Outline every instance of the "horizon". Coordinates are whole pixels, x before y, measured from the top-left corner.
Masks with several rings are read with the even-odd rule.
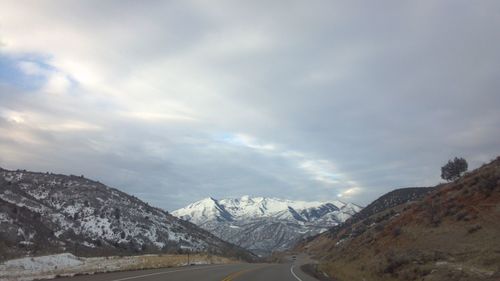
[[[248,3],[184,1],[180,3],[97,1],[66,2],[0,1],[1,16],[0,21],[0,167],[80,175],[110,185],[164,210],[176,210],[194,202],[195,198],[214,198],[236,197],[246,194],[305,201],[339,200],[365,206],[386,192],[403,187],[433,186],[440,183],[440,168],[452,157],[464,157],[472,170],[496,157],[500,149],[500,103],[498,71],[500,67],[499,3],[441,2],[392,3],[318,2],[280,4],[275,1],[253,1]]]
[[[336,201],[346,204],[350,203],[355,205],[359,207],[366,207],[351,201],[344,201],[338,198],[333,199],[315,200],[305,201],[307,200],[295,200],[283,197],[269,197],[258,195],[254,195],[244,194],[239,196],[219,197],[210,196],[197,199],[194,200],[181,207],[174,210],[168,210],[163,208],[159,206],[152,205],[153,207],[162,209],[170,213],[186,207],[195,203],[208,199],[217,200],[215,201],[226,200],[241,200],[245,197],[248,197],[250,199],[260,199],[258,198],[267,199],[272,199],[277,200],[298,202],[315,203],[328,203]],[[7,168],[0,166],[0,170],[13,171],[11,172],[19,171],[43,174],[48,173],[52,175],[65,176],[71,176],[82,177],[91,181],[98,182],[110,188],[116,189],[120,191],[125,192],[124,190],[120,189],[120,187],[111,186],[102,181],[86,177],[85,175],[63,174],[51,171],[32,171],[24,169],[15,169]],[[133,194],[129,194],[129,195],[137,196]],[[139,196],[138,198],[142,200]]]

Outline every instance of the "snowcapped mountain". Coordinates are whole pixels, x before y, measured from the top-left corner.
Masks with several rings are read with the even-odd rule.
[[[265,255],[277,250],[283,250],[293,245],[298,239],[325,231],[329,228],[343,222],[362,209],[353,203],[344,203],[339,201],[323,202],[317,202],[295,201],[272,198],[244,196],[240,198],[219,200],[212,198],[206,198],[172,212],[173,215],[193,223],[211,232],[217,236],[261,255]]]
[[[0,260],[30,254],[43,254],[70,251],[80,255],[123,254],[157,252],[176,252],[180,250],[204,251],[225,255],[229,253],[244,257],[251,256],[248,252],[222,240],[195,225],[179,219],[160,209],[152,207],[136,198],[118,190],[80,176],[69,176],[44,173],[27,172],[23,170],[11,171],[0,169]]]

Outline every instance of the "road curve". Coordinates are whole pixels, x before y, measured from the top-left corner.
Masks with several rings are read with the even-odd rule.
[[[151,281],[194,281],[198,280],[207,281],[305,281],[313,281],[317,280],[307,275],[301,271],[299,266],[292,263],[268,264],[238,264],[216,265],[205,265],[165,269],[147,270],[107,273],[63,278],[55,279],[58,281]]]

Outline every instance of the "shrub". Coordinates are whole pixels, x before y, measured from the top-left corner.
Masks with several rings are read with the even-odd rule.
[[[394,252],[390,252],[386,255],[386,259],[387,263],[385,267],[383,272],[395,275],[397,269],[411,262],[411,258],[407,255],[403,253],[401,253],[395,254]]]
[[[377,223],[375,227],[375,230],[379,232],[383,231],[384,229],[385,224],[383,223]]]
[[[392,231],[392,233],[393,237],[397,237],[397,236],[401,235],[401,228],[398,226],[396,226]]]
[[[470,227],[469,226],[468,233],[473,233],[481,229],[482,227],[481,225],[477,224],[475,225],[474,225]]]
[[[456,216],[456,220],[459,221],[464,220],[468,214],[467,211],[463,211],[459,212]]]
[[[491,195],[491,193],[497,186],[497,180],[495,177],[491,176],[487,176],[485,177],[481,177],[478,182],[477,184],[479,189],[483,192],[487,194],[487,195]]]

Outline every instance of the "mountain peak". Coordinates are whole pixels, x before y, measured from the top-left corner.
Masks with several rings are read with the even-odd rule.
[[[217,204],[217,199],[216,199],[212,197],[207,197],[205,198],[200,200],[194,203],[198,203],[213,204]]]
[[[259,217],[281,217],[289,215],[296,217],[295,213],[303,213],[310,209],[317,209],[326,208],[332,211],[338,211],[343,209],[351,215],[358,211],[362,208],[352,203],[346,203],[335,200],[322,202],[320,201],[298,201],[268,197],[252,197],[247,194],[239,198],[228,198],[219,200],[212,197],[208,197],[192,203],[185,207],[172,212],[175,215],[189,221],[198,220],[196,221],[208,220],[216,218],[226,218],[230,220],[236,217],[252,218]],[[308,218],[302,218],[301,221],[308,221]]]
[[[328,228],[344,221],[360,210],[359,206],[334,200],[325,202],[313,201],[296,201],[276,198],[262,197],[252,197],[247,194],[239,198],[230,198],[222,199],[206,198],[172,212],[173,215],[196,224],[222,238],[258,253],[265,254],[273,250],[283,250],[290,244],[302,237],[322,232]],[[284,235],[288,239],[283,239]]]
[[[196,224],[200,224],[204,221],[211,220],[225,220],[230,221],[233,219],[231,214],[226,211],[224,207],[219,204],[218,200],[212,197],[208,197],[193,203],[184,208],[172,212],[173,215],[185,220],[190,221]]]

